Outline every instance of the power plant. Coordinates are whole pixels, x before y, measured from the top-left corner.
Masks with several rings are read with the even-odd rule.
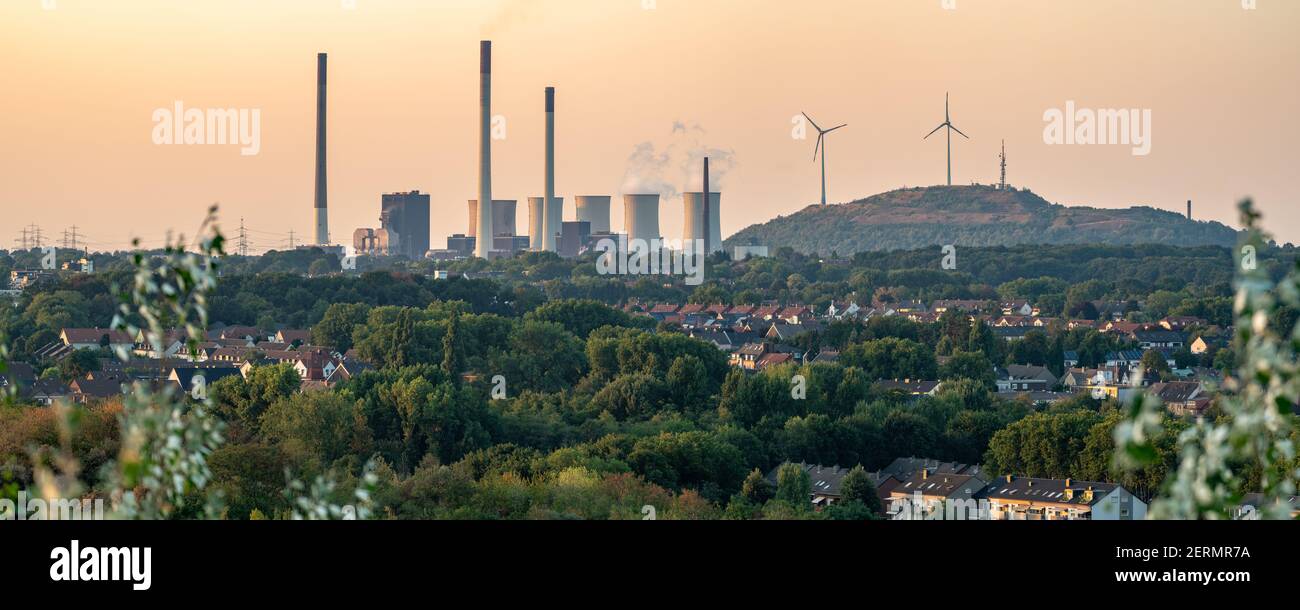
[[[624,214],[625,230],[630,240],[643,240],[647,243],[651,240],[657,240],[661,238],[659,226],[659,214],[660,194],[625,194],[624,199]]]
[[[700,192],[688,192],[683,194],[684,212],[684,221],[683,240],[704,240],[706,251],[713,252],[722,250],[722,243],[720,227],[721,194],[717,192],[710,193],[707,214],[704,204],[704,194]],[[706,235],[704,228],[706,222],[709,229]]]
[[[314,207],[315,211],[315,239],[317,245],[324,246],[330,244],[328,225],[327,160],[327,53],[318,53],[317,72],[316,146],[315,183]]]
[[[480,46],[480,152],[479,175],[479,194],[478,201],[492,202],[491,173],[491,69],[492,41],[481,41]],[[476,238],[475,255],[485,259],[489,258],[492,248],[495,234],[490,204],[478,207],[476,218],[476,226],[471,228],[471,232]]]
[[[577,221],[590,222],[590,230],[592,234],[602,234],[609,233],[611,228],[610,221],[611,196],[577,196],[575,202]]]

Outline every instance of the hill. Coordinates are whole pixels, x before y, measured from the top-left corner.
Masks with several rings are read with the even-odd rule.
[[[813,205],[790,215],[747,227],[726,240],[727,245],[762,244],[774,249],[789,246],[799,252],[848,255],[858,252],[925,248],[950,244],[961,246],[1007,246],[1021,244],[1163,244],[1181,246],[1235,246],[1238,232],[1218,222],[1189,220],[1180,214],[1144,206],[1121,209],[1064,206],[1049,202],[1028,190],[1003,190],[982,186],[922,187],[895,190],[845,204],[823,206]]]

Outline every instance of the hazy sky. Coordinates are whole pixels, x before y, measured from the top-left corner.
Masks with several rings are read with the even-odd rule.
[[[821,124],[850,123],[829,138],[829,199],[845,201],[902,186],[940,184],[944,179],[944,140],[921,138],[943,120],[943,93],[951,91],[953,123],[973,139],[953,141],[954,183],[996,182],[999,142],[1007,142],[1010,180],[1060,204],[1117,207],[1141,204],[1180,211],[1193,198],[1197,217],[1236,224],[1235,201],[1254,195],[1279,239],[1300,242],[1297,176],[1300,1],[1258,0],[1256,10],[1243,10],[1242,0],[955,0],[953,10],[942,0],[100,0],[2,0],[0,7],[0,237],[6,247],[31,222],[56,239],[74,223],[96,248],[124,247],[133,235],[157,246],[168,229],[192,231],[209,203],[219,202],[228,235],[245,219],[255,250],[284,245],[292,228],[300,240],[312,230],[315,53],[330,53],[330,226],[335,242],[349,241],[355,227],[377,226],[381,192],[418,189],[433,195],[433,247],[443,247],[445,235],[466,230],[466,200],[476,197],[478,40],[491,37],[495,45],[494,112],[506,118],[507,138],[494,144],[494,196],[520,200],[519,227],[527,227],[525,198],[542,194],[543,87],[558,87],[557,194],[566,196],[566,220],[575,194],[619,194],[632,180],[654,180],[628,168],[634,154],[661,161],[662,179],[692,189],[677,165],[696,146],[730,152],[735,164],[723,178],[723,235],[818,201],[820,176],[812,158],[815,138],[793,139],[791,118],[805,110]],[[1135,157],[1128,146],[1050,146],[1044,143],[1044,112],[1073,101],[1081,108],[1151,110],[1151,154]],[[188,108],[260,109],[260,152],[244,157],[237,146],[155,145],[153,113],[178,101]],[[680,199],[661,205],[662,233],[678,237],[682,224]],[[615,203],[612,223],[622,227],[622,204]]]

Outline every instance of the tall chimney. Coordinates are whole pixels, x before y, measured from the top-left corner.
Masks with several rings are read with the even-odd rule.
[[[545,92],[545,134],[544,205],[543,223],[544,249],[552,252],[557,251],[557,242],[556,235],[561,229],[556,219],[562,220],[562,212],[556,207],[563,204],[555,201],[555,87],[546,87]]]
[[[1187,203],[1187,218],[1188,220],[1192,220],[1192,200],[1188,200]]]
[[[486,259],[493,248],[494,234],[492,223],[491,158],[491,41],[481,41],[480,98],[480,146],[478,215],[476,233],[475,256]]]
[[[327,53],[318,53],[316,146],[315,185],[315,236],[317,245],[329,245],[328,219],[327,172]]]
[[[709,158],[705,156],[704,160],[702,189],[704,205],[703,206],[703,252],[707,255],[711,253],[709,239],[711,224],[711,201],[709,167]]]

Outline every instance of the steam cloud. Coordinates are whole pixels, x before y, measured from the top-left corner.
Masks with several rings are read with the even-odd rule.
[[[622,194],[659,194],[663,203],[681,199],[683,187],[690,191],[702,191],[702,167],[704,157],[710,158],[710,191],[721,192],[728,174],[737,165],[734,150],[712,147],[705,143],[707,132],[700,124],[675,121],[668,140],[660,147],[655,142],[647,141],[636,145],[629,157],[621,190]]]

